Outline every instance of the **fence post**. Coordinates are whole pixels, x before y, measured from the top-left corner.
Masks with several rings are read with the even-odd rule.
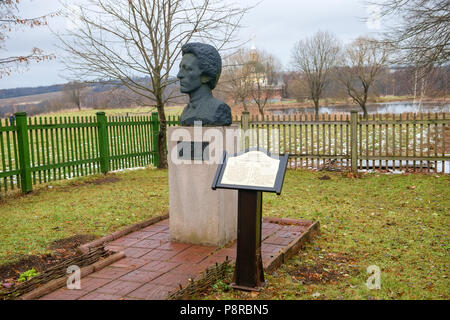
[[[158,168],[159,162],[159,142],[158,138],[160,126],[159,116],[158,112],[152,112],[152,133],[153,161],[153,165]]]
[[[107,120],[105,112],[96,112],[98,127],[98,134],[100,158],[100,162],[101,172],[105,174],[110,170],[109,161],[109,145],[108,141]]]
[[[30,162],[29,141],[28,137],[27,116],[25,112],[19,112],[15,114],[16,124],[18,131],[18,150],[19,164],[20,170],[21,188],[23,193],[28,193],[32,191],[32,186],[31,171]]]
[[[357,148],[357,130],[358,112],[352,109],[351,114],[350,124],[351,134],[351,170],[353,173],[357,173],[357,163],[358,159]]]
[[[244,150],[247,150],[249,147],[249,138],[247,134],[246,133],[249,128],[249,112],[247,111],[243,111],[241,115],[241,125],[244,135]]]

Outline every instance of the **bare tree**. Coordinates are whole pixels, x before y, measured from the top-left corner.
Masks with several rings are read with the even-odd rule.
[[[250,59],[248,63],[248,67],[250,70],[248,81],[250,85],[249,93],[252,101],[257,105],[260,115],[264,118],[264,110],[268,102],[275,94],[277,90],[282,89],[278,84],[278,75],[281,69],[281,63],[272,55],[260,50],[253,49],[250,53]]]
[[[322,31],[318,31],[316,34],[309,38],[307,38],[296,43],[292,52],[292,58],[294,66],[304,75],[309,89],[309,96],[314,102],[316,118],[318,117],[319,109],[319,102],[325,87],[329,81],[331,72],[337,63],[337,59],[340,49],[340,44],[338,39],[331,33]]]
[[[81,97],[83,90],[86,86],[87,85],[83,83],[78,81],[73,81],[68,83],[63,86],[62,90],[64,94],[70,102],[76,105],[79,110],[81,110]]]
[[[448,0],[375,0],[369,2],[379,8],[380,18],[385,17],[387,30],[383,36],[383,41],[388,44],[397,51],[395,62],[401,64],[409,64],[418,68],[428,70],[435,65],[440,65],[448,63],[450,54],[450,29],[449,25],[450,17],[450,6]]]
[[[58,35],[63,47],[68,53],[66,64],[76,78],[88,80],[97,79],[118,81],[132,91],[155,102],[160,122],[158,137],[159,168],[167,168],[166,143],[166,132],[167,126],[164,105],[179,94],[173,85],[178,80],[170,75],[181,54],[181,46],[188,42],[201,41],[210,43],[220,50],[233,45],[233,35],[238,28],[240,21],[250,7],[243,8],[225,1],[197,0],[89,0],[87,4],[81,5],[66,4],[66,13],[73,22],[73,27],[63,35]],[[139,81],[143,76],[150,76],[150,81]],[[170,92],[166,92],[166,88],[171,88]]]
[[[309,88],[307,82],[302,75],[297,74],[296,76],[289,81],[288,86],[288,96],[292,98],[294,98],[299,102],[304,101],[304,100],[309,98]]]
[[[259,113],[264,117],[264,109],[268,102],[274,95],[276,89],[280,89],[276,85],[281,68],[281,64],[276,57],[261,50],[253,49],[241,49],[229,56],[225,61],[222,79],[219,84],[219,90],[228,94],[232,97],[235,103],[242,103],[244,111],[248,111],[247,104],[252,102],[257,105]]]
[[[355,102],[359,104],[363,111],[366,118],[368,116],[366,105],[369,94],[377,77],[386,65],[389,49],[382,44],[373,39],[360,37],[347,46],[342,59],[342,65],[337,73],[338,79],[344,86],[348,94]]]
[[[25,18],[17,15],[19,10],[18,6],[19,4],[19,0],[2,0],[0,3],[0,49],[4,49],[6,40],[9,32],[23,28],[32,28],[47,25],[47,18],[57,15],[59,13],[51,13],[43,16],[30,18]],[[10,75],[13,71],[17,71],[21,65],[26,65],[33,61],[38,62],[46,60],[50,60],[55,58],[55,54],[45,54],[44,51],[34,46],[28,54],[13,56],[0,57],[0,77]]]
[[[232,97],[235,103],[241,103],[243,107],[244,111],[248,112],[247,105],[251,87],[250,77],[251,70],[248,64],[250,57],[248,50],[244,49],[239,49],[238,51],[232,54],[225,59],[223,67],[222,75],[216,90],[220,91]]]
[[[290,91],[291,91],[289,86],[290,86],[291,81],[295,80],[295,79],[297,76],[297,72],[289,71],[283,71],[281,75],[283,83],[283,87],[282,96],[284,98],[288,98],[289,96]]]

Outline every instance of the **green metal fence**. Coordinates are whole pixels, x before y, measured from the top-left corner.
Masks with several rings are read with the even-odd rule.
[[[27,118],[26,113],[15,113],[15,119],[8,119],[0,121],[0,190],[5,191],[19,187],[26,193],[32,190],[33,185],[50,181],[66,179],[134,167],[141,167],[153,164],[158,166],[157,149],[157,135],[160,125],[158,114],[153,112],[151,116],[108,116],[103,112],[98,112],[95,117],[39,117]],[[170,117],[167,125],[175,125],[179,123],[179,117]]]
[[[411,171],[448,173],[450,164],[450,119],[447,114],[372,115],[367,119],[353,111],[351,114],[331,115],[321,115],[319,119],[309,115],[259,117],[246,114],[234,119],[234,123],[240,123],[245,130],[253,129],[249,138],[249,147],[262,147],[274,154],[289,154],[289,168],[295,168],[351,170],[355,172],[359,169],[397,169]],[[158,113],[142,116],[106,116],[104,112],[98,112],[95,117],[39,117],[27,118],[26,113],[16,113],[14,120],[0,120],[0,190],[5,191],[19,187],[26,193],[36,184],[128,168],[158,165],[158,134],[160,126]],[[179,116],[168,116],[167,126],[179,125]]]

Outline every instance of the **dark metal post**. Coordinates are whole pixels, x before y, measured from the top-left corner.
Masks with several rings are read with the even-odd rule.
[[[261,239],[262,217],[262,191],[238,190],[238,215],[237,254],[232,287],[238,289],[253,291],[259,291],[265,283],[261,252]]]

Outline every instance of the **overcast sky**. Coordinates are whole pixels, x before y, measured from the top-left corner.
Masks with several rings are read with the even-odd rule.
[[[258,48],[263,49],[279,58],[285,70],[290,68],[291,52],[293,45],[299,40],[305,37],[310,36],[319,30],[327,30],[333,32],[344,42],[348,42],[359,36],[373,34],[378,31],[376,23],[365,22],[364,18],[368,17],[370,11],[363,0],[264,0],[246,16],[243,21],[244,28],[237,34],[241,40],[249,40]],[[47,85],[67,82],[64,71],[58,58],[52,61],[37,63],[31,63],[27,69],[7,77],[0,79],[0,89],[34,86]],[[54,53],[59,57],[59,49],[55,47],[56,41],[49,28],[43,27],[10,33],[5,46],[7,51],[3,50],[0,54],[4,56],[25,54],[35,47],[41,48],[47,53]],[[21,17],[33,17],[59,10],[61,6],[58,0],[21,0]],[[61,30],[67,26],[67,21],[61,17],[48,19],[49,25],[54,30]]]

